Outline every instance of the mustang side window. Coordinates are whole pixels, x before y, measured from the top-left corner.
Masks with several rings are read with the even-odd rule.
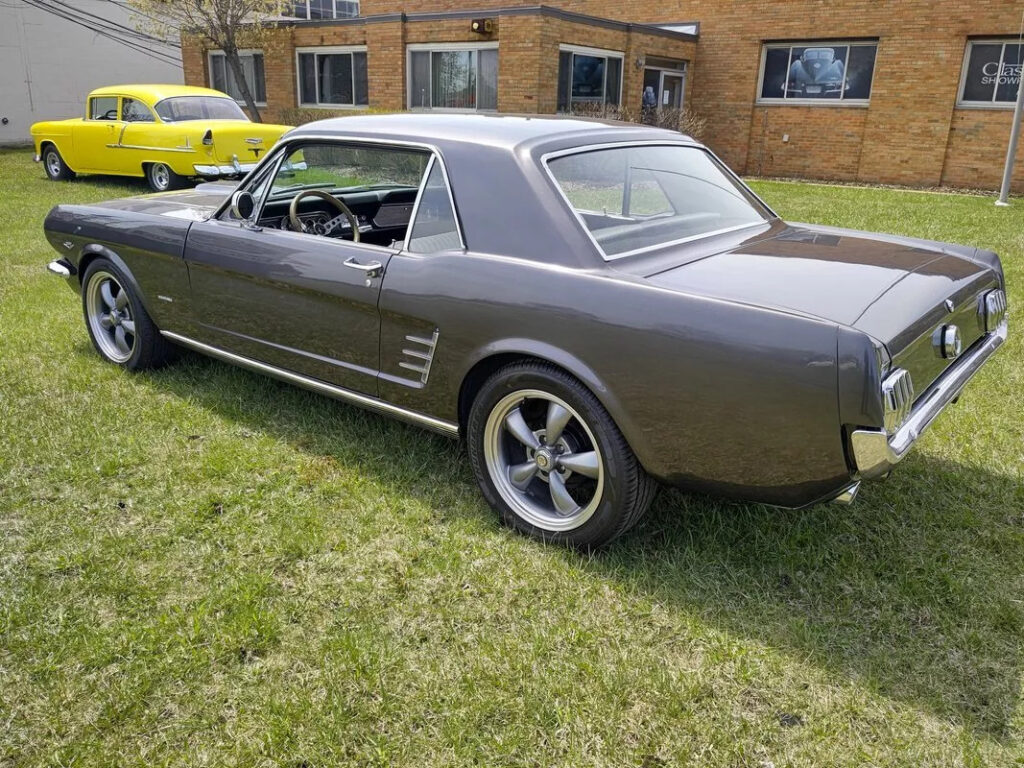
[[[424,187],[408,241],[407,250],[414,253],[429,253],[450,250],[458,250],[463,247],[456,219],[441,164],[435,160]]]
[[[116,121],[118,118],[118,100],[116,96],[105,96],[101,97],[93,97],[90,101],[89,118],[93,120],[99,120]]]

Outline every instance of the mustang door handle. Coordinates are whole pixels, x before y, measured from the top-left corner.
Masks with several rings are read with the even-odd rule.
[[[362,271],[368,278],[375,277],[381,273],[383,266],[381,263],[376,261],[365,264],[359,263],[355,257],[351,257],[343,262],[344,266]]]

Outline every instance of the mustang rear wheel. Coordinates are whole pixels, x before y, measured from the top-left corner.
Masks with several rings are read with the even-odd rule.
[[[71,180],[77,175],[66,164],[56,147],[49,145],[43,152],[42,157],[43,165],[50,180]]]
[[[184,187],[186,183],[186,178],[172,171],[165,163],[152,163],[147,166],[146,171],[146,177],[150,187],[156,192],[160,192],[178,189]]]
[[[129,280],[117,266],[104,257],[90,263],[83,277],[83,307],[87,329],[94,346],[104,359],[132,370],[158,367],[172,358],[175,348],[160,333],[132,288]]]
[[[602,546],[633,527],[649,506],[656,486],[646,474],[608,413],[594,395],[574,378],[550,364],[522,362],[503,367],[485,383],[472,405],[468,427],[468,448],[474,472],[487,500],[498,510],[504,523],[535,537],[585,548]]]

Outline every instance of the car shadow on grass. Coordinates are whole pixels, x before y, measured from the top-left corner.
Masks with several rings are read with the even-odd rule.
[[[939,459],[918,450],[886,482],[867,485],[854,506],[820,505],[804,510],[782,510],[755,504],[734,503],[668,489],[661,491],[648,518],[640,527],[602,552],[586,555],[552,547],[550,553],[604,578],[612,578],[669,608],[698,614],[710,626],[792,655],[838,677],[837,683],[851,682],[1004,741],[1020,696],[1022,611],[1020,564],[1024,559],[1024,491],[1013,478]],[[178,365],[148,375],[154,386],[317,455],[330,456],[406,495],[422,496],[427,483],[446,482],[476,486],[460,450],[451,440],[189,353]],[[480,497],[479,516],[493,517]]]

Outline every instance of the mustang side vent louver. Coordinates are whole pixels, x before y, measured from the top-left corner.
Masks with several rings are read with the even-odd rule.
[[[425,385],[428,379],[431,365],[440,331],[436,328],[431,337],[426,338],[409,335],[405,336],[405,340],[411,343],[412,348],[403,348],[402,353],[412,361],[404,360],[399,362],[400,367],[415,372],[419,375],[420,384]]]

